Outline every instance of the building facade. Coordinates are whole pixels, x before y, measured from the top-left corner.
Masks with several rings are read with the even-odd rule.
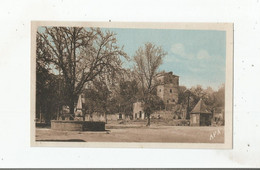
[[[145,119],[145,113],[143,109],[143,103],[141,102],[137,102],[133,104],[133,119]]]
[[[175,106],[177,105],[178,101],[178,96],[179,80],[179,76],[175,75],[171,72],[162,72],[158,74],[157,75],[156,80],[159,85],[157,87],[157,96],[161,98],[164,103],[166,110],[170,110]],[[133,119],[145,119],[146,117],[146,115],[143,108],[143,103],[141,102],[135,102],[137,103],[133,103]]]
[[[179,80],[179,76],[175,75],[171,72],[166,72],[168,73],[159,73],[157,76],[157,80],[159,84],[157,87],[157,96],[161,98],[163,101],[167,110],[169,110],[178,103],[178,96]]]

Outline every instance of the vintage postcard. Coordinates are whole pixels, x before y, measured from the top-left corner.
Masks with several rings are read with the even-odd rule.
[[[232,149],[233,61],[233,24],[229,23],[134,23],[112,22],[60,22],[32,21],[31,26],[31,146],[93,147],[178,148],[193,148]]]

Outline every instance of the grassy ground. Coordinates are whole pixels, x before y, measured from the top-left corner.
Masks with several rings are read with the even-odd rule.
[[[209,126],[201,127],[179,126],[166,126],[163,124],[153,124],[149,127],[145,127],[145,122],[120,123],[111,122],[106,125],[106,132],[90,132],[86,131],[82,132],[76,131],[56,131],[46,128],[36,128],[36,141],[63,141],[102,142],[158,142],[193,143],[224,143],[224,127],[213,127]],[[215,132],[215,136],[213,135]]]

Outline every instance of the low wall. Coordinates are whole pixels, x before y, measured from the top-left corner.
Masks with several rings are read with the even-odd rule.
[[[88,121],[84,121],[83,124],[83,131],[105,131],[105,122],[100,122]]]
[[[57,120],[52,120],[51,123],[51,129],[53,130],[70,131],[104,131],[105,129],[105,122],[101,122],[83,121],[79,121]]]
[[[36,127],[39,128],[43,128],[50,127],[52,125],[50,123],[36,122]]]

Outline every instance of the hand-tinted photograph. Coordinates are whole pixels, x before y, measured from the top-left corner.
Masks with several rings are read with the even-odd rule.
[[[32,22],[32,88],[31,112],[32,120],[32,143],[37,146],[60,146],[90,146],[96,144],[112,147],[122,144],[122,147],[146,147],[163,147],[178,148],[178,144],[187,144],[187,148],[232,148],[232,112],[233,50],[233,24],[203,24],[189,23],[185,24],[163,23],[127,23],[114,24],[110,23],[87,23],[71,25],[72,24],[58,24],[39,22]]]

